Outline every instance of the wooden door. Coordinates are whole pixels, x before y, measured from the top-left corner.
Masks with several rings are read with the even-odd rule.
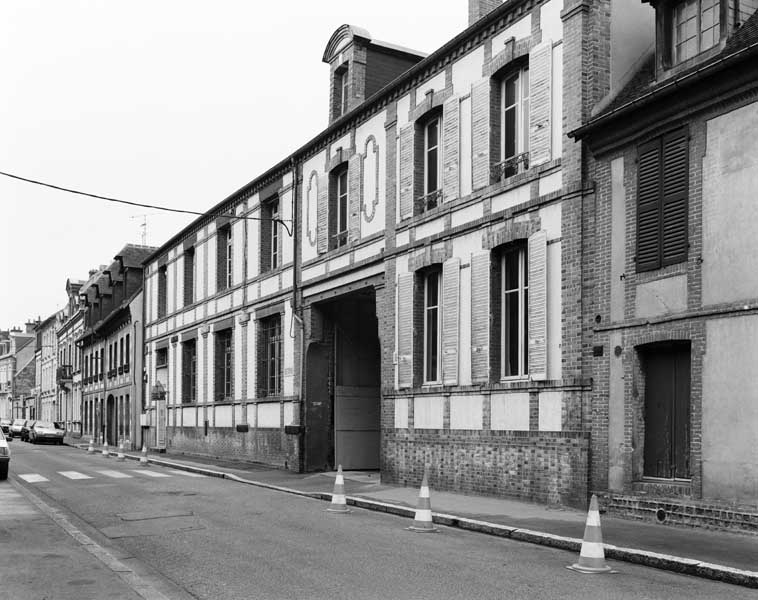
[[[654,350],[646,352],[645,365],[645,424],[644,475],[649,477],[670,478],[689,478],[690,412],[690,353],[689,348],[674,347]]]
[[[305,437],[305,455],[306,471],[327,470],[330,466],[331,443],[329,438],[331,414],[329,391],[330,349],[328,345],[312,343],[308,347],[306,354]]]

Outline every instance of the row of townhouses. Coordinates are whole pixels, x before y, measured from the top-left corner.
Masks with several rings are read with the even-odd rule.
[[[158,248],[128,246],[85,282],[68,282],[70,301],[65,317],[50,317],[58,332],[57,358],[69,385],[59,395],[76,436],[263,463],[302,472],[336,468],[379,470],[383,481],[417,485],[426,466],[434,488],[581,506],[596,492],[610,511],[640,518],[754,530],[758,525],[758,405],[751,373],[758,334],[758,274],[749,266],[758,211],[752,197],[758,178],[758,0],[469,0],[469,26],[429,56],[373,38],[367,30],[344,24],[328,40],[322,59],[329,67],[328,125],[317,136],[217,204]]]

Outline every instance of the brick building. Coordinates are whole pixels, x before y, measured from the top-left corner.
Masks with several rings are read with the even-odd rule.
[[[56,311],[38,324],[35,328],[36,337],[35,344],[35,362],[36,382],[34,395],[35,399],[35,414],[37,419],[48,421],[58,421],[57,398],[57,389],[58,343],[57,330],[63,318],[63,311]]]
[[[590,169],[597,186],[591,260],[595,301],[587,320],[593,324],[591,488],[605,493],[610,510],[661,521],[755,529],[758,525],[758,383],[753,363],[758,335],[758,276],[749,259],[756,246],[755,224],[758,217],[754,196],[758,181],[758,3],[754,0],[692,0],[685,2],[651,1],[658,40],[619,93],[609,96],[574,136],[589,143],[594,159]]]
[[[156,443],[183,452],[240,457],[299,470],[380,469],[383,480],[415,485],[428,464],[434,487],[581,505],[587,501],[590,442],[593,327],[585,321],[592,308],[594,265],[592,251],[594,190],[584,176],[590,162],[583,143],[566,137],[590,118],[592,108],[611,91],[620,89],[638,56],[654,39],[651,9],[625,0],[470,0],[469,27],[429,56],[373,39],[367,31],[344,24],[328,41],[322,60],[329,65],[329,125],[320,134],[178,233],[145,262],[145,314],[148,381],[154,400],[144,418]]]
[[[154,251],[152,247],[127,244],[114,258],[112,263],[90,273],[90,278],[78,289],[83,308],[83,331],[76,340],[81,350],[81,408],[82,434],[85,439],[94,439],[114,446],[123,441],[127,447],[141,447],[142,441],[138,418],[143,406],[142,355],[143,295],[142,291],[143,277],[142,261]]]
[[[80,436],[82,432],[81,409],[82,404],[81,385],[81,352],[76,342],[83,332],[84,324],[84,315],[82,303],[79,294],[84,282],[70,279],[66,283],[66,292],[68,299],[66,308],[63,312],[64,318],[57,329],[58,363],[56,374],[58,401],[58,410],[55,420],[63,422],[67,436]]]
[[[34,329],[37,322],[27,322],[24,330],[13,328],[4,336],[0,336],[0,409],[3,409],[10,418],[35,418],[35,408],[33,391],[35,386],[35,337]]]

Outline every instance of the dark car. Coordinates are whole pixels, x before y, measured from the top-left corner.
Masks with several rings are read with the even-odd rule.
[[[9,419],[0,419],[0,428],[7,439],[10,440],[11,438],[10,427],[13,422]]]
[[[64,432],[62,429],[57,428],[53,422],[43,421],[36,421],[29,431],[28,436],[31,443],[35,444],[45,442],[49,442],[61,445],[63,444]]]
[[[0,429],[0,480],[4,480],[7,479],[9,463],[10,459],[10,449],[8,445],[7,441],[2,431]]]
[[[27,420],[24,424],[21,429],[20,435],[20,439],[23,441],[29,442],[29,432],[36,422],[35,420]]]

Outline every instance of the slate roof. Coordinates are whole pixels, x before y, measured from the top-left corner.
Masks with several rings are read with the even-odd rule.
[[[142,263],[158,249],[157,247],[146,246],[131,244],[127,244],[114,258],[121,257],[125,267],[130,267],[142,268]]]
[[[672,85],[676,82],[693,78],[698,79],[707,75],[709,69],[738,53],[742,53],[746,51],[758,53],[758,12],[756,12],[739,28],[732,35],[727,41],[723,50],[716,55],[696,64],[672,77],[659,82],[655,81],[655,59],[654,55],[642,64],[638,71],[612,101],[597,114],[592,117],[588,123],[576,130],[582,132],[590,128],[599,121],[605,121],[613,114],[629,108],[635,103],[648,96],[653,96],[659,91]]]

